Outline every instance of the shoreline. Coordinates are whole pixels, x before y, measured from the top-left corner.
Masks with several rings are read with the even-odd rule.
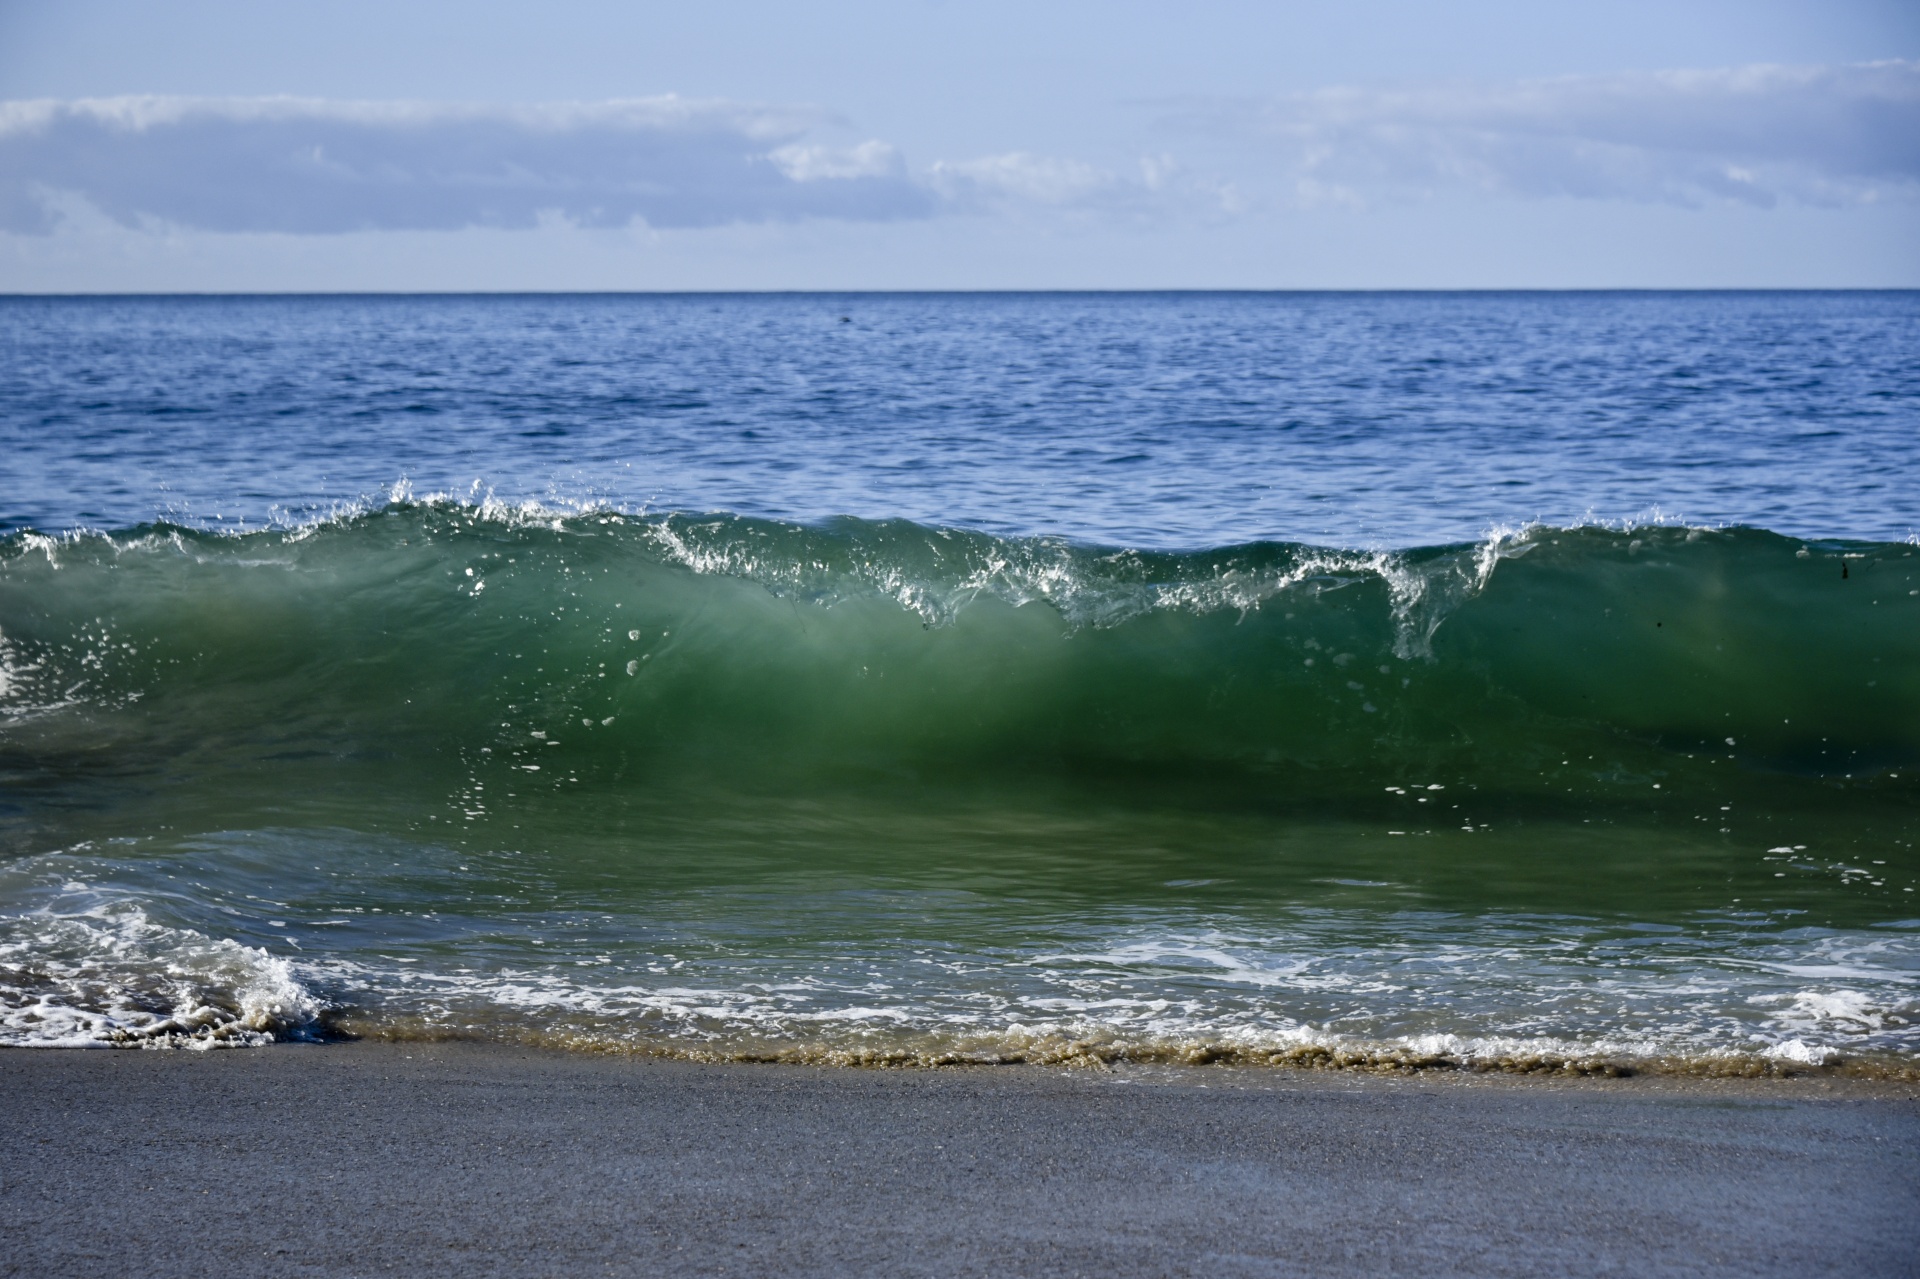
[[[1657,1074],[1616,1079],[1437,1071],[1401,1073],[1209,1066],[863,1068],[711,1063],[458,1042],[358,1042],[231,1052],[0,1050],[0,1274],[199,1273],[210,1257],[239,1274],[853,1273],[1190,1274],[1912,1274],[1920,1245],[1920,1086],[1841,1077],[1707,1079]]]
[[[1891,1053],[1839,1055],[1823,1062],[1761,1053],[1633,1057],[1602,1052],[1510,1052],[1493,1058],[1391,1044],[1310,1044],[1278,1049],[1207,1043],[1161,1046],[1043,1037],[1009,1049],[900,1045],[862,1048],[769,1042],[752,1047],[687,1047],[684,1042],[588,1038],[572,1034],[525,1031],[500,1034],[395,1029],[391,1026],[352,1030],[306,1043],[463,1044],[481,1048],[504,1047],[718,1065],[783,1065],[837,1069],[889,1069],[920,1070],[1025,1068],[1106,1071],[1162,1068],[1173,1071],[1220,1069],[1258,1073],[1451,1077],[1496,1077],[1543,1080],[1612,1079],[1771,1080],[1834,1079],[1920,1088],[1920,1059]],[[197,1050],[193,1044],[154,1043],[156,1048]]]

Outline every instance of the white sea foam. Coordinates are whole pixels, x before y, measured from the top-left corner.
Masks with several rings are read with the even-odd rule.
[[[1840,1054],[1831,1048],[1809,1044],[1797,1038],[1773,1045],[1767,1048],[1764,1055],[1777,1060],[1806,1065],[1827,1065],[1839,1059]]]
[[[10,918],[0,933],[0,1042],[19,1045],[131,1044],[194,1047],[259,1044],[305,1032],[320,1013],[315,987],[345,994],[364,1029],[525,1035],[709,1055],[790,1055],[820,1059],[1116,1060],[1237,1060],[1335,1064],[1442,1064],[1481,1069],[1640,1068],[1654,1063],[1832,1065],[1863,1047],[1912,1052],[1911,1009],[1882,983],[1880,993],[1845,987],[1753,992],[1758,966],[1678,972],[1668,963],[1638,974],[1542,945],[1425,944],[1410,938],[1392,953],[1330,944],[1329,936],[1283,939],[1215,930],[1137,935],[1092,948],[1033,951],[1013,965],[953,952],[904,966],[879,954],[706,961],[662,980],[645,980],[631,957],[586,970],[546,948],[503,966],[420,964],[416,956],[318,955],[295,966],[258,948],[155,922],[137,905],[125,901]]]
[[[1920,935],[1911,927],[1846,930],[1705,923],[1644,931],[1566,917],[1306,908],[1257,912],[1179,906],[1117,907],[1058,915],[1015,904],[984,941],[970,896],[900,890],[884,899],[796,889],[771,898],[719,890],[584,911],[469,894],[462,881],[473,852],[367,851],[365,837],[341,832],[248,832],[197,841],[179,855],[84,845],[0,867],[0,1044],[257,1044],[312,1032],[324,1007],[364,1031],[546,1035],[572,1041],[713,1054],[812,1053],[822,1060],[905,1053],[907,1059],[1209,1060],[1440,1063],[1496,1069],[1669,1062],[1828,1065],[1867,1056],[1920,1062]],[[425,866],[439,867],[434,896],[418,896]],[[500,902],[470,915],[459,902]],[[218,935],[226,919],[248,940]]]
[[[69,915],[43,911],[0,919],[0,1044],[23,1047],[143,1046],[204,1048],[263,1044],[308,1030],[319,1015],[320,1005],[296,978],[286,960],[236,942],[154,922],[139,905],[121,900]]]
[[[1074,627],[1110,628],[1155,611],[1250,613],[1297,592],[1326,593],[1375,579],[1385,586],[1395,631],[1394,653],[1403,660],[1430,657],[1433,636],[1448,615],[1485,588],[1499,562],[1532,551],[1536,527],[1494,529],[1479,545],[1418,556],[1392,551],[1353,551],[1302,546],[1261,557],[1244,554],[1190,562],[1187,576],[1158,576],[1149,556],[1133,551],[1098,552],[1050,537],[1004,539],[928,528],[874,545],[815,543],[804,529],[785,529],[789,539],[770,538],[770,528],[729,519],[683,520],[660,518],[639,524],[667,561],[697,573],[740,577],[782,594],[795,593],[828,605],[859,589],[887,596],[930,626],[948,625],[974,600],[987,596],[1017,607],[1045,601]]]
[[[564,960],[452,971],[335,959],[319,965],[329,986],[356,991],[371,1031],[390,1026],[515,1035],[701,1055],[785,1056],[810,1060],[1221,1060],[1307,1064],[1449,1065],[1476,1069],[1699,1069],[1712,1071],[1834,1065],[1865,1051],[1911,1057],[1918,1044],[1884,980],[1877,994],[1851,988],[1779,989],[1762,965],[1697,952],[1635,964],[1592,954],[1572,940],[1537,937],[1500,944],[1406,934],[1389,946],[1342,941],[1349,926],[1331,917],[1295,938],[1216,929],[1115,931],[1108,944],[1025,952],[1017,960],[956,952],[867,951],[850,943],[818,954],[678,960],[672,976],[648,980],[631,959],[585,970]]]

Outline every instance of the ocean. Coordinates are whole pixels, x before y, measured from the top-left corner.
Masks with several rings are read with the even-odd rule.
[[[1574,1072],[1920,1074],[1920,293],[519,296],[0,298],[0,1045],[236,1048],[363,1037],[464,1038],[701,1058],[867,1064],[1167,1062]]]

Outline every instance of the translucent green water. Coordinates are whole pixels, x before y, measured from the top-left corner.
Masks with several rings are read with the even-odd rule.
[[[1901,1071],[1920,1058],[1920,562],[1906,543],[1810,543],[1753,530],[1538,528],[1476,544],[1375,555],[1281,544],[1150,554],[891,523],[818,525],[401,503],[300,530],[228,537],[171,528],[0,543],[0,1036],[11,1042],[239,1042],[341,1031],[529,1036],[691,1053],[857,1059],[1140,1056],[1772,1067],[1847,1060]]]

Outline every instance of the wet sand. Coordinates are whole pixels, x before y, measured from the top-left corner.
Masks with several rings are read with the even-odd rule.
[[[1513,1080],[1432,1075],[1401,1078],[1207,1068],[1070,1072],[1032,1068],[894,1071],[708,1065],[459,1045],[351,1044],[218,1053],[0,1050],[0,1275],[270,1275],[899,1274],[984,1275],[1920,1275],[1920,1089],[1839,1081]]]

